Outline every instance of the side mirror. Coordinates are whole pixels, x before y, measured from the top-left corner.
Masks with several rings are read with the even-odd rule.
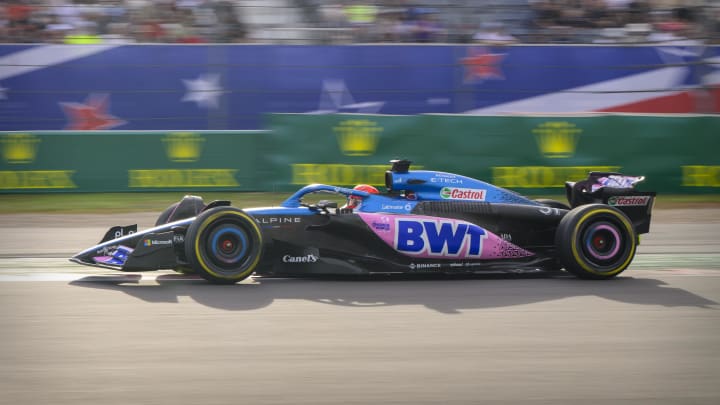
[[[336,201],[324,200],[320,200],[316,205],[316,207],[322,210],[327,212],[329,208],[330,209],[337,209],[338,205]]]

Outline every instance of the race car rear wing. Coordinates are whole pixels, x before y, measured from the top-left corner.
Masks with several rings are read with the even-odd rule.
[[[635,186],[644,180],[644,176],[629,176],[614,172],[591,172],[586,180],[575,182],[566,182],[565,186],[567,198],[572,208],[582,205],[594,203],[600,203],[610,205],[624,212],[634,224],[635,229],[638,234],[649,232],[651,214],[657,192],[638,191]]]

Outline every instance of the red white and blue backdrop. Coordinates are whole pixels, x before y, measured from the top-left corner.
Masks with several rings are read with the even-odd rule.
[[[264,114],[273,112],[396,114],[450,113],[469,114],[499,114],[609,112],[660,113],[720,113],[720,46],[518,46],[496,47],[445,45],[360,45],[336,46],[223,45],[0,45],[0,130],[166,130],[255,129],[264,127]]]

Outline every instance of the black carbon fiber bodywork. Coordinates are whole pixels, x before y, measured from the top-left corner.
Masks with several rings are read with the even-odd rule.
[[[566,211],[558,210],[544,210],[540,207],[517,207],[510,205],[493,206],[486,204],[462,207],[458,211],[450,205],[439,204],[419,204],[416,214],[463,220],[480,226],[502,236],[514,244],[533,251],[536,255],[528,258],[488,260],[444,260],[411,258],[398,252],[379,239],[358,215],[330,213],[306,217],[280,216],[257,217],[260,222],[272,221],[291,223],[292,226],[263,227],[263,234],[269,239],[263,264],[256,274],[271,275],[297,276],[316,274],[424,273],[433,272],[472,273],[485,270],[535,271],[542,267],[556,267],[552,257],[554,230]]]
[[[638,191],[633,187],[617,188],[597,186],[598,180],[617,175],[621,181],[628,177],[611,173],[592,173],[587,180],[565,185],[570,206],[556,201],[533,200],[516,193],[474,179],[442,172],[408,171],[409,164],[396,164],[386,174],[387,193],[376,194],[320,184],[309,185],[299,190],[277,207],[239,209],[230,207],[230,201],[214,201],[205,205],[200,197],[190,196],[166,209],[160,216],[155,227],[139,232],[136,226],[118,226],[111,228],[100,243],[73,256],[70,260],[82,264],[128,271],[169,269],[192,273],[198,253],[216,259],[220,270],[232,249],[258,252],[247,274],[270,276],[344,275],[430,273],[530,272],[559,269],[558,246],[567,248],[573,242],[573,249],[595,256],[599,267],[605,264],[605,255],[615,252],[613,245],[637,240],[637,235],[648,232],[655,193]],[[332,201],[324,200],[314,205],[303,203],[303,197],[313,193],[329,193],[362,200],[362,205],[354,210],[339,208]],[[590,213],[598,222],[588,229],[584,218],[576,215],[583,205],[596,205]],[[224,240],[196,230],[205,226],[227,229]],[[223,211],[243,220],[227,220]],[[577,228],[565,226],[572,218]],[[576,236],[590,228],[589,236]],[[577,253],[572,259],[585,257]]]

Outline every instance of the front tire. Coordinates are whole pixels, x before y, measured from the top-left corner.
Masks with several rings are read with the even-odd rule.
[[[260,261],[262,254],[263,241],[261,232],[255,220],[243,211],[239,209],[230,207],[217,207],[201,213],[192,223],[188,229],[185,240],[185,251],[188,262],[198,275],[213,283],[226,284],[236,283],[250,276],[256,269]]]
[[[562,219],[556,231],[555,242],[560,262],[566,270],[580,278],[591,279],[608,279],[616,276],[626,269],[634,258],[637,245],[637,237],[632,224],[626,215],[617,209],[603,204],[590,204],[578,207],[567,213]]]

